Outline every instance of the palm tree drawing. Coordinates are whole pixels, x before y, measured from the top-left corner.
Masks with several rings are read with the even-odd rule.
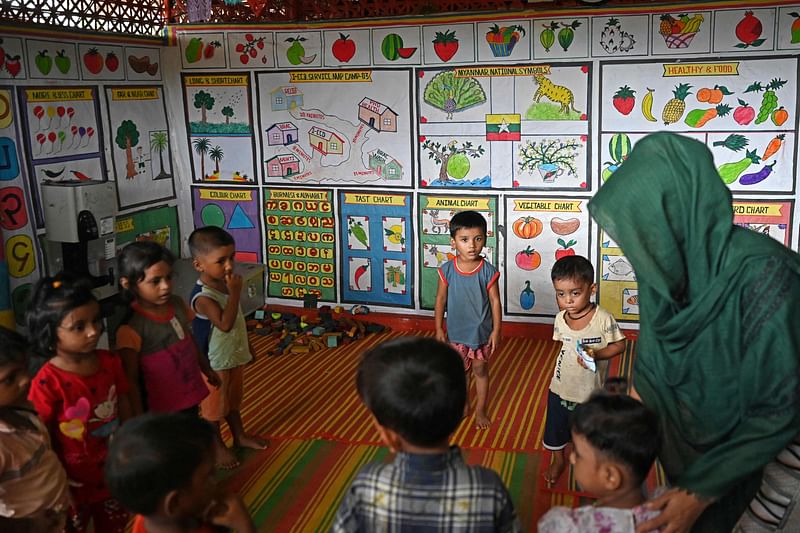
[[[201,161],[201,179],[206,179],[205,166],[205,157],[209,150],[211,146],[210,139],[205,138],[194,139],[193,143],[195,151],[200,157]]]
[[[215,146],[214,148],[210,149],[208,153],[210,158],[215,162],[215,175],[219,176],[220,171],[219,164],[222,159],[223,159],[224,155],[223,149],[219,146]]]
[[[159,153],[160,171],[158,175],[153,178],[155,180],[165,178],[171,176],[164,171],[164,165],[163,152],[168,148],[168,136],[166,131],[157,131],[152,133],[150,140],[150,149]]]

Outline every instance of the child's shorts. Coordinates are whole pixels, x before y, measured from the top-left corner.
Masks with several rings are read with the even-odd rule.
[[[476,360],[488,362],[489,353],[485,344],[476,348],[472,348],[466,345],[457,343],[451,343],[451,345],[460,355],[464,364],[465,371],[467,371],[471,368],[472,360]]]
[[[218,389],[205,382],[209,390],[209,395],[200,403],[200,414],[203,418],[212,422],[219,422],[224,418],[232,411],[237,411],[241,408],[243,393],[243,365],[229,369],[215,371],[220,379],[221,383]]]
[[[570,417],[572,411],[577,404],[563,400],[556,394],[548,390],[548,395],[547,410],[543,443],[544,448],[554,451],[563,449],[571,439],[570,426]]]

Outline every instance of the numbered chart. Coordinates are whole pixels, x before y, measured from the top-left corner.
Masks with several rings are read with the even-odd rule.
[[[268,296],[289,299],[303,299],[306,294],[313,294],[323,301],[336,301],[336,281],[335,222],[333,214],[333,194],[332,190],[270,189],[264,191],[264,212],[267,242]]]

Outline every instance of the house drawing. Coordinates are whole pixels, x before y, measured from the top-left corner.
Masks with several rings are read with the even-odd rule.
[[[268,177],[289,177],[300,172],[300,161],[294,154],[281,154],[268,159],[265,163]]]
[[[331,154],[340,155],[344,153],[344,140],[335,133],[318,127],[312,127],[309,131],[309,142],[313,150],[317,150],[323,155],[327,155]]]
[[[393,179],[401,179],[402,175],[402,166],[398,161],[379,149],[377,149],[369,153],[369,168],[374,171],[380,176],[388,180]]]
[[[270,92],[271,107],[272,111],[277,111],[288,110],[303,106],[303,94],[297,87],[291,86],[280,86]]]
[[[281,145],[285,146],[298,142],[298,129],[292,122],[282,122],[280,123],[275,123],[266,130],[267,141],[269,146]]]
[[[359,102],[358,116],[359,120],[371,128],[379,132],[397,132],[397,114],[387,106],[375,100],[365,97]]]

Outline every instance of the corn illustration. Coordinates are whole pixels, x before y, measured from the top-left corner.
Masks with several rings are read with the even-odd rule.
[[[685,99],[690,93],[691,84],[678,84],[673,92],[674,97],[668,101],[662,111],[662,119],[665,125],[674,123],[680,120],[686,108]]]

